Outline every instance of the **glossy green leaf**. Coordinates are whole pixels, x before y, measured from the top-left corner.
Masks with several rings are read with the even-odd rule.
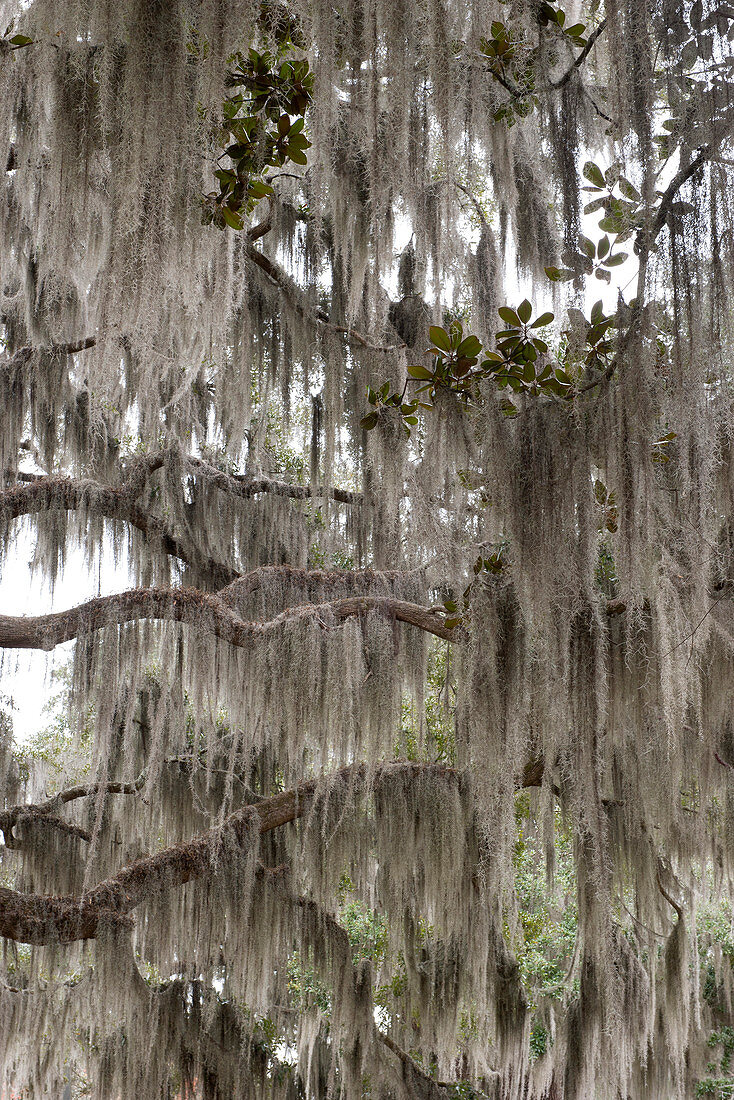
[[[418,364],[407,366],[407,373],[413,378],[421,380],[431,380],[434,378],[434,374],[425,367]]]
[[[511,308],[507,306],[503,306],[498,309],[499,315],[503,321],[510,325],[517,327],[520,327],[521,322],[517,313]]]
[[[429,335],[432,342],[435,346],[445,352],[451,351],[451,339],[448,333],[442,328],[438,326],[430,326],[429,331]]]
[[[244,223],[242,216],[240,214],[224,205],[221,209],[222,215],[226,223],[232,228],[237,231],[241,231],[243,229]]]
[[[472,358],[478,356],[482,350],[482,345],[476,336],[470,335],[461,342],[457,350],[459,355]]]

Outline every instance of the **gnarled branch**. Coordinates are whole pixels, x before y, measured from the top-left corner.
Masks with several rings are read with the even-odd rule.
[[[146,899],[160,892],[213,873],[222,854],[222,841],[225,834],[233,836],[241,850],[246,850],[255,835],[261,835],[298,819],[308,812],[317,789],[317,780],[307,780],[291,790],[276,794],[232,812],[223,823],[188,841],[176,844],[154,854],[137,860],[80,896],[47,896],[21,893],[0,886],[0,935],[11,940],[37,945],[72,942],[94,938],[101,924],[106,922],[129,923],[129,914]],[[367,782],[378,782],[380,777],[398,772],[460,776],[458,771],[445,765],[410,762],[392,762],[370,770],[363,764],[347,765],[329,779],[349,779],[350,787]],[[542,778],[542,761],[533,761],[525,768],[521,786],[536,786]],[[91,793],[93,788],[76,787],[66,792],[67,800]]]
[[[163,552],[212,576],[218,586],[229,583],[240,575],[238,571],[215,559],[201,555],[193,541],[175,535],[160,518],[140,507],[134,500],[143,487],[140,483],[145,471],[134,468],[131,472],[131,482],[120,488],[110,487],[90,479],[76,479],[52,476],[40,476],[0,492],[0,515],[10,520],[26,515],[57,509],[71,511],[86,508],[109,519],[126,522],[141,532],[149,542],[160,547]]]
[[[13,834],[13,830],[17,825],[40,824],[48,826],[78,837],[86,841],[91,841],[91,835],[81,827],[68,823],[56,815],[63,805],[80,798],[96,796],[101,793],[112,794],[134,794],[141,790],[145,781],[145,773],[142,773],[134,783],[112,782],[88,785],[80,784],[62,790],[42,803],[34,804],[22,804],[0,812],[0,831],[3,835],[6,847],[15,848],[19,846]]]
[[[303,605],[288,609],[264,623],[244,621],[217,596],[194,589],[146,588],[94,599],[69,610],[33,617],[0,615],[0,648],[38,649],[47,651],[82,634],[88,634],[108,626],[143,620],[166,620],[180,622],[240,648],[247,648],[283,626],[299,620],[311,619],[324,627],[373,611],[379,611],[392,618],[447,640],[456,639],[456,631],[446,627],[442,617],[429,609],[406,601],[380,596],[347,597],[318,605]]]

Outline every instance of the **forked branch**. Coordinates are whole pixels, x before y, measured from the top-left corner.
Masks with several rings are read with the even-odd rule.
[[[309,811],[317,788],[317,780],[307,780],[291,790],[273,795],[231,813],[223,823],[194,838],[137,860],[80,896],[48,896],[20,893],[0,886],[0,935],[11,940],[37,945],[72,942],[94,938],[101,924],[112,922],[129,924],[129,915],[144,900],[195,879],[214,874],[223,854],[224,837],[233,837],[239,850],[245,852],[257,837],[298,819]],[[347,780],[350,792],[360,785],[379,782],[380,778],[398,772],[419,776],[429,773],[460,778],[460,772],[444,765],[394,761],[369,770],[364,764],[348,765],[325,781]],[[525,767],[520,786],[537,786],[542,778],[542,761],[533,761]],[[78,787],[66,791],[67,800],[90,793],[90,789]]]

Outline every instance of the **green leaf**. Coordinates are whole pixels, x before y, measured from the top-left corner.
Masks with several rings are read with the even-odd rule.
[[[551,312],[545,312],[538,317],[530,326],[532,329],[536,329],[544,327],[550,324],[554,319],[554,314]]]
[[[33,43],[33,39],[26,35],[20,34],[16,34],[9,39],[10,44],[20,47],[24,47]]]
[[[555,281],[564,282],[574,278],[574,272],[569,269],[561,269],[552,266],[544,268],[546,274],[550,281]]]
[[[519,316],[514,310],[507,306],[503,306],[498,309],[499,315],[503,321],[512,326],[519,328],[521,323]]]
[[[582,234],[579,237],[579,245],[586,256],[590,259],[594,259],[596,252],[596,247],[593,241],[592,241],[587,237]]]
[[[519,306],[517,310],[517,314],[522,323],[525,324],[529,321],[532,314],[532,307],[529,300],[525,299]]]
[[[597,248],[597,256],[602,261],[610,249],[610,241],[608,237],[604,235],[598,243]]]
[[[624,252],[620,252],[613,255],[604,261],[604,266],[609,268],[618,266],[624,263],[628,258],[628,253]]]
[[[416,363],[415,365],[409,365],[406,370],[411,377],[421,380],[431,380],[434,378],[434,374],[425,367]]]
[[[224,205],[221,209],[224,220],[230,227],[237,231],[242,231],[244,224],[244,220],[240,214]]]
[[[619,182],[619,186],[620,190],[625,197],[637,203],[641,201],[642,197],[640,193],[629,180],[624,177],[620,177]]]
[[[451,339],[448,333],[442,328],[438,326],[429,326],[429,336],[433,344],[444,352],[449,352],[451,349]]]
[[[371,412],[360,420],[360,426],[366,430],[370,430],[374,428],[377,423],[378,417],[378,412]]]
[[[417,425],[419,421],[417,417],[413,415],[403,416],[404,421],[408,424]]]
[[[262,180],[255,180],[250,183],[248,190],[251,195],[261,198],[273,194],[273,187],[269,184]]]
[[[457,350],[458,355],[464,357],[475,358],[482,352],[482,345],[476,336],[470,335],[461,342]]]
[[[621,220],[617,217],[609,216],[599,220],[599,228],[606,233],[610,233],[614,235],[618,235],[622,231],[623,227]]]
[[[591,214],[604,207],[607,201],[606,197],[601,197],[593,200],[584,206],[584,213]]]
[[[518,414],[518,408],[509,398],[505,398],[500,404],[500,409],[505,417],[512,418]]]
[[[458,606],[454,601],[450,600],[445,600],[443,605],[448,612],[454,613],[458,610]]]
[[[594,162],[588,161],[584,164],[583,173],[584,178],[597,187],[604,188],[605,184],[604,176],[598,166]]]

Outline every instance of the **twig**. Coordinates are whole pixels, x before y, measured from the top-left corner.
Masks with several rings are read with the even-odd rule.
[[[556,80],[550,82],[549,86],[554,89],[558,89],[564,86],[570,79],[574,73],[583,65],[597,41],[606,28],[608,19],[604,18],[596,29],[589,35],[586,44],[568,69]]]
[[[311,303],[304,301],[304,292],[277,263],[254,247],[247,247],[247,255],[283,292],[294,308],[303,319],[332,332],[346,335],[349,341],[357,344],[369,350],[384,353],[393,353],[401,350],[407,345],[403,343],[395,345],[380,345],[373,342],[357,330],[332,323],[325,311],[312,308]]]

